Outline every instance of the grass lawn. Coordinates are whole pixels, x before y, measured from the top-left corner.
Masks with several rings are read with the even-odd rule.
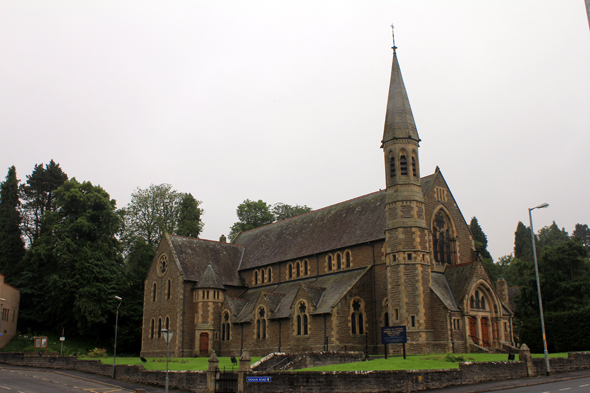
[[[169,358],[169,370],[206,370],[208,367],[208,357],[189,358]],[[166,358],[145,358],[149,361],[146,363],[142,363],[139,357],[117,357],[116,361],[117,365],[127,364],[132,365],[143,365],[146,370],[166,370]],[[237,371],[238,366],[233,366],[230,357],[220,357],[219,369],[230,371],[233,369]],[[107,358],[94,359],[88,358],[80,358],[78,359],[91,360],[99,360],[104,364],[113,364],[113,360],[112,356]],[[261,359],[261,357],[251,357],[251,364]]]
[[[438,369],[449,369],[458,368],[461,361],[469,362],[508,361],[508,354],[433,354],[431,355],[409,355],[405,360],[400,356],[376,359],[368,361],[341,364],[304,369],[296,371],[359,371],[382,370],[415,370]],[[196,358],[170,358],[169,365],[169,370],[206,370],[208,366],[208,357],[198,357]],[[146,370],[166,370],[166,358],[147,358],[148,362],[144,364],[138,357],[117,357],[117,364],[144,365]],[[238,366],[232,366],[231,357],[220,357],[219,368],[227,370],[237,370]],[[113,364],[113,357],[96,359],[80,358],[90,360],[101,360],[103,364]],[[567,353],[548,354],[552,357],[567,357]],[[251,365],[262,358],[260,357],[252,357]],[[534,354],[531,356],[542,358],[545,354]],[[520,359],[516,354],[516,360]]]

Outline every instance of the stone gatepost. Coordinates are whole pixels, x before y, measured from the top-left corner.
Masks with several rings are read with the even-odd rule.
[[[218,368],[219,360],[216,355],[214,350],[208,360],[209,364],[206,374],[207,374],[206,383],[206,389],[205,393],[215,393],[216,377],[219,371],[219,366]]]
[[[246,392],[246,379],[247,375],[251,372],[251,359],[248,354],[247,350],[244,350],[242,355],[239,360],[238,379],[238,393],[242,393]]]
[[[530,350],[526,344],[522,344],[519,354],[519,360],[523,361],[526,367],[527,371],[527,375],[530,377],[536,376],[536,373],[533,364]]]

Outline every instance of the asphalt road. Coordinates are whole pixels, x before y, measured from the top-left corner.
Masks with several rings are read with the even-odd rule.
[[[590,376],[589,378],[585,378],[569,380],[557,382],[547,383],[539,385],[503,390],[502,393],[562,393],[560,392],[569,393],[585,393],[590,392]]]
[[[0,393],[79,393],[83,392],[100,393],[110,393],[112,392],[131,393],[136,389],[143,389],[150,393],[164,393],[165,389],[157,387],[128,383],[97,375],[65,370],[55,370],[32,368],[15,367],[7,365],[0,365]],[[179,391],[170,389],[170,392],[183,393]]]

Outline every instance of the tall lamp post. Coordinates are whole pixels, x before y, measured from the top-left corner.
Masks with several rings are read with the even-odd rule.
[[[161,331],[163,332],[164,338],[167,344],[167,354],[166,371],[165,388],[165,392],[168,393],[169,377],[168,378],[169,365],[169,344],[171,339],[173,335],[168,329],[162,329]]]
[[[122,302],[122,298],[118,296],[114,296],[116,300],[119,300],[119,304],[117,308],[116,317],[116,328],[115,333],[114,352],[114,357],[112,375],[113,380],[115,378],[115,374],[116,354],[117,335],[118,327],[118,316],[119,308]]]
[[[535,240],[532,217],[532,210],[537,209],[545,208],[549,206],[548,202],[528,209],[529,213],[531,235],[533,252],[535,269],[537,289],[538,291],[538,298],[540,315],[542,331],[543,340],[544,352],[546,367],[546,371],[547,375],[550,375],[550,369],[546,339],[543,310],[542,301],[541,290],[538,270],[538,266],[536,252]]]

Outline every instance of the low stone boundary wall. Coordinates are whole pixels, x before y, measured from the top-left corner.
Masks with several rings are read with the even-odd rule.
[[[377,393],[410,392],[483,382],[527,377],[529,372],[525,361],[499,362],[460,363],[459,369],[439,370],[330,372],[264,372],[246,371],[250,369],[249,358],[247,363],[240,363],[241,392],[256,393],[274,393],[278,392],[291,393],[299,392],[338,393],[355,393],[359,391]],[[0,353],[0,363],[15,365],[58,369],[75,370],[109,376],[112,372],[112,365],[103,364],[97,360],[78,360],[72,357],[31,357],[16,353]],[[207,373],[211,374],[210,382],[215,380],[215,371],[170,371],[169,376],[169,388],[195,392],[212,392],[207,386]],[[165,385],[165,371],[147,371],[140,365],[134,366],[116,365],[116,379],[137,383],[161,386]],[[566,372],[590,368],[590,353],[570,353],[567,358],[550,358],[551,373]],[[540,375],[545,374],[545,363],[543,358],[534,358],[532,362],[533,369]],[[246,382],[246,376],[271,376],[271,382]]]

